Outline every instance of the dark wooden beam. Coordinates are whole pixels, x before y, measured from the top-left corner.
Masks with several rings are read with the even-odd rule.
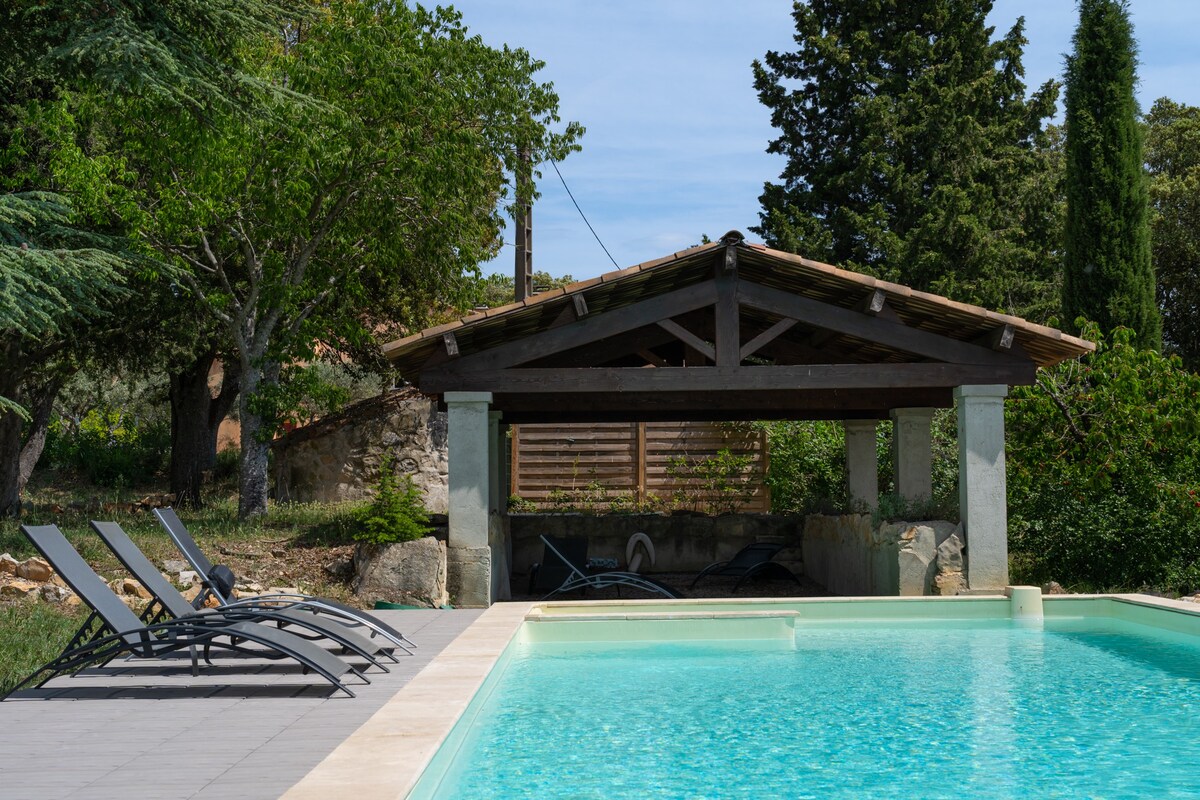
[[[452,369],[465,372],[475,368],[488,370],[507,367],[525,363],[635,329],[690,311],[712,305],[717,299],[715,282],[711,280],[675,290],[619,308],[586,317],[554,329],[544,331],[485,350],[461,356],[453,365]]]
[[[572,295],[572,302],[577,318],[585,317],[589,312],[585,297],[581,294]]]
[[[672,320],[658,320],[657,325],[664,330],[670,333],[686,345],[704,356],[710,360],[715,361],[716,355],[712,346],[702,339]]]
[[[798,323],[796,319],[784,318],[777,322],[765,331],[756,336],[740,349],[740,361],[754,354]]]
[[[536,394],[496,394],[492,407],[502,410],[506,419],[520,422],[591,421],[655,421],[789,419],[885,419],[892,407],[953,407],[953,390],[946,388],[901,390],[836,390],[759,392],[750,394],[734,391],[712,392],[700,397],[692,393],[604,393],[549,396]]]
[[[980,335],[973,340],[974,344],[994,350],[1003,351],[1011,351],[1014,342],[1015,331],[1012,325],[1006,324]]]
[[[1017,364],[1023,361],[970,343],[907,326],[901,323],[869,315],[746,281],[738,281],[738,295],[741,303],[767,312],[798,319],[806,324],[882,344],[890,348],[944,362],[1000,366]]]
[[[736,281],[729,277],[722,277],[717,280],[718,297],[715,306],[715,355],[712,360],[719,366],[737,366],[742,360],[740,353],[740,317],[736,289]],[[728,262],[728,253],[736,253],[736,246],[727,246],[726,250]]]
[[[679,342],[674,336],[655,325],[623,333],[564,352],[556,353],[531,363],[530,367],[577,367],[600,366],[624,356],[636,354],[641,350],[658,347],[669,342]]]
[[[455,336],[453,332],[448,332],[442,335],[445,352],[448,357],[457,357],[459,354],[459,347]]]
[[[1033,383],[1037,367],[1031,361],[999,365],[924,363],[849,364],[821,364],[788,366],[625,368],[540,369],[524,368],[485,370],[457,373],[442,370],[423,372],[418,385],[423,392],[467,391],[568,393],[591,392],[661,392],[672,391],[709,392],[735,389],[746,393],[764,390],[773,390],[951,387],[974,384],[1028,385]]]

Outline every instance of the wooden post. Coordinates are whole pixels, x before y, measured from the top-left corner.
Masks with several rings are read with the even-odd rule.
[[[646,438],[646,422],[637,422],[636,427],[636,451],[634,455],[635,461],[637,498],[639,504],[645,503],[647,498],[647,469]]]
[[[511,437],[510,446],[511,450],[510,463],[510,474],[509,478],[510,492],[515,495],[521,496],[521,489],[519,465],[519,459],[520,443],[519,432],[520,426],[516,425],[510,425]]]

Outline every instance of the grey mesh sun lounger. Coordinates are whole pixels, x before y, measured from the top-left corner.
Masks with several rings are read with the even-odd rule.
[[[229,568],[223,565],[214,565],[204,554],[172,508],[162,508],[153,510],[155,516],[203,582],[206,592],[216,597],[220,605],[226,605],[232,600],[230,596],[236,577]],[[302,601],[306,610],[335,617],[343,623],[365,627],[371,631],[371,635],[381,635],[402,648],[413,648],[417,646],[394,627],[361,609],[357,609],[329,598],[300,594],[270,594],[257,597],[259,603],[270,601]],[[199,606],[206,594],[201,594],[196,601]]]
[[[104,664],[121,655],[145,658],[155,658],[181,651],[191,651],[193,676],[197,674],[196,648],[203,648],[204,661],[211,665],[210,650],[216,648],[274,658],[291,658],[304,668],[320,675],[336,688],[353,697],[354,693],[340,679],[349,673],[366,683],[370,682],[361,672],[332,653],[307,640],[270,626],[244,620],[234,620],[219,614],[203,614],[145,625],[104,582],[74,549],[56,526],[22,526],[21,530],[92,612],[61,654],[40,668],[15,687],[9,694],[33,683],[40,687],[54,677],[96,664]],[[256,644],[261,648],[247,648],[244,642]]]
[[[291,633],[308,638],[326,638],[363,658],[386,673],[388,669],[377,661],[381,655],[395,662],[394,647],[381,645],[331,618],[323,618],[302,609],[302,604],[293,603],[286,606],[261,605],[245,600],[218,607],[215,611],[228,618],[275,624],[280,627],[295,626]],[[149,622],[164,619],[179,619],[212,612],[208,610],[197,611],[158,570],[115,522],[90,521],[91,526],[123,565],[152,595],[154,601],[148,610]]]
[[[675,599],[683,596],[671,587],[642,574],[620,571],[609,571],[589,574],[586,565],[586,540],[566,540],[543,535],[539,536],[545,547],[542,570],[548,564],[553,564],[555,570],[565,566],[565,576],[562,583],[543,598],[578,589],[594,588],[598,589],[612,586],[633,588]]]
[[[778,543],[756,542],[744,547],[729,560],[708,565],[696,576],[689,588],[693,588],[700,579],[710,575],[738,577],[733,588],[734,593],[748,579],[756,577],[789,579],[800,585],[800,580],[791,570],[771,560],[786,546]]]

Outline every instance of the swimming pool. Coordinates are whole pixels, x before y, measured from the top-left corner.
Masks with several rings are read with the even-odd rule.
[[[545,604],[533,609],[413,790],[410,798],[623,797],[1192,797],[1200,795],[1200,737],[1200,616],[1167,603],[1124,598],[1047,598],[1044,623],[1014,622],[1008,599],[811,601],[732,603]]]

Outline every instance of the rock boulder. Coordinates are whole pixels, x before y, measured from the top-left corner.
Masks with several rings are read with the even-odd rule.
[[[357,549],[354,558],[355,574],[354,587],[357,598],[367,602],[383,601],[438,608],[450,602],[447,591],[447,545],[431,536],[414,541],[384,545],[361,544]]]

